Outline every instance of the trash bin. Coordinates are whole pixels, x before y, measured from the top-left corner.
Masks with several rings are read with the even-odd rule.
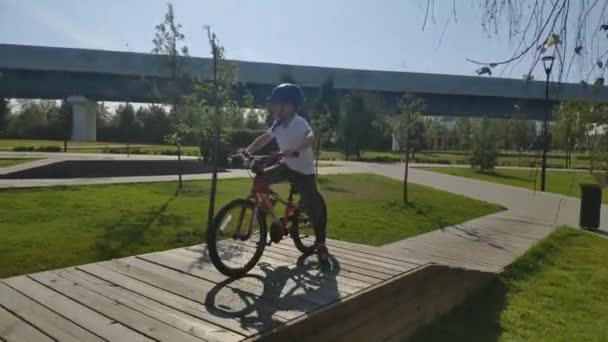
[[[581,198],[580,219],[579,223],[580,227],[588,229],[598,229],[600,224],[600,217],[602,198],[602,186],[598,184],[580,184],[581,190]]]

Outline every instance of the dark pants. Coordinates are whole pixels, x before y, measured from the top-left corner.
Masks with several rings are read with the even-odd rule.
[[[311,220],[316,237],[316,243],[325,243],[326,237],[326,210],[324,201],[317,188],[314,174],[310,175],[301,174],[288,168],[285,164],[281,164],[280,166],[266,174],[269,183],[272,184],[288,181],[293,184],[300,197],[300,204],[304,209]]]

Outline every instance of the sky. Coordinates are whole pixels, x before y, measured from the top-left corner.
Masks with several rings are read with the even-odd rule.
[[[452,1],[445,0],[435,1],[434,15],[435,23],[430,20],[423,31],[426,0],[309,0],[303,1],[269,0],[173,0],[176,19],[181,22],[191,56],[210,56],[203,25],[209,25],[219,37],[229,59],[349,68],[468,75],[475,75],[476,66],[465,59],[490,60],[504,59],[512,54],[514,46],[506,38],[490,37],[482,31],[480,1],[456,0],[456,21],[452,19],[444,32],[445,22],[452,16]],[[155,25],[162,21],[167,5],[165,0],[0,0],[0,43],[22,44],[142,52],[151,52]],[[501,76],[521,79],[531,64],[525,62],[511,72],[507,71]],[[537,79],[544,78],[540,64],[535,73]]]

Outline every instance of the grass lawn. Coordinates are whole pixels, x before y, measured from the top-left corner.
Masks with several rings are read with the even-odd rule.
[[[608,269],[605,264],[608,259],[608,239],[591,233],[570,228],[560,228],[533,248],[505,270],[494,283],[472,295],[467,301],[442,318],[418,332],[412,340],[417,342],[440,341],[608,341],[608,335]]]
[[[186,182],[181,192],[176,193],[176,182],[66,187],[62,188],[18,189],[0,190],[0,278],[15,275],[184,246],[203,242],[204,236],[209,182],[205,181]],[[401,182],[371,174],[323,176],[318,182],[328,204],[328,237],[373,245],[381,245],[501,210],[498,206],[412,184],[410,196],[413,202],[411,206],[401,204]],[[235,198],[244,196],[251,186],[248,179],[220,180],[218,188],[218,206],[222,205]],[[287,185],[276,187],[280,193],[286,193]]]
[[[7,167],[21,164],[34,161],[36,160],[40,160],[41,159],[29,158],[0,158],[0,168],[5,167]]]
[[[514,169],[497,169],[490,173],[481,173],[470,168],[459,168],[437,167],[425,169],[440,173],[486,181],[527,188],[534,189],[534,181],[536,176],[536,189],[540,190],[540,170],[537,171],[533,169],[528,170]],[[584,171],[547,171],[547,178],[546,189],[550,192],[576,197],[580,197],[580,189],[579,184],[584,183],[595,182],[593,176]],[[605,189],[602,198],[603,202],[608,203],[608,189]]]

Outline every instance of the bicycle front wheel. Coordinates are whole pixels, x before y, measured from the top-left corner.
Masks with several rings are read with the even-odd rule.
[[[230,277],[236,277],[244,275],[254,267],[261,257],[265,247],[267,235],[265,219],[262,211],[257,209],[253,202],[243,199],[239,199],[231,202],[222,208],[218,213],[211,228],[207,232],[207,242],[210,259],[216,268],[223,274]]]
[[[315,232],[312,222],[305,208],[300,207],[296,211],[293,216],[291,223],[290,232],[291,237],[297,249],[304,254],[311,254],[315,252],[317,238]],[[322,225],[326,225],[327,217],[327,210],[325,201],[321,194],[319,194],[318,199],[323,209]]]

